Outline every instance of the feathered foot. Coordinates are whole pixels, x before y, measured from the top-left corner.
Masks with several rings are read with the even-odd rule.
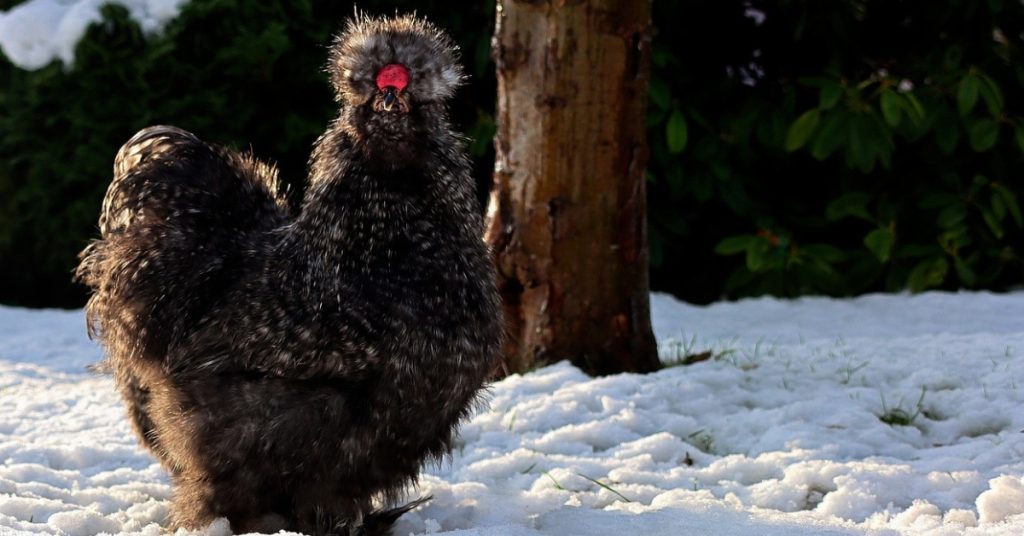
[[[346,515],[342,516],[329,516],[321,511],[317,512],[316,526],[312,532],[318,536],[390,536],[392,526],[397,519],[409,511],[430,500],[432,496],[427,496],[398,507],[351,516]]]
[[[397,519],[406,513],[432,499],[429,495],[415,500],[405,505],[385,510],[371,512],[364,519],[362,527],[362,531],[357,533],[361,536],[386,536],[390,534],[390,529]]]

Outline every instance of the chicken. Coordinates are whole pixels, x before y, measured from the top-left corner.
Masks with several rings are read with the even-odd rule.
[[[292,530],[315,534],[386,534],[393,520],[418,503],[382,510],[399,502],[425,461],[438,461],[449,451],[458,423],[472,410],[499,350],[503,330],[498,299],[467,157],[447,118],[446,103],[462,80],[455,47],[442,32],[421,18],[352,19],[330,49],[328,69],[341,111],[315,145],[301,209],[294,215],[277,187],[277,170],[248,155],[208,145],[192,134],[170,126],[142,129],[119,150],[99,221],[101,237],[83,251],[76,275],[93,290],[87,308],[90,332],[105,348],[105,367],[112,372],[138,438],[166,467],[174,486],[170,526],[196,528],[226,516],[235,532]]]

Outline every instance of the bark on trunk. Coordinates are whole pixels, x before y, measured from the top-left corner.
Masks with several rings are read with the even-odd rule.
[[[498,70],[498,98],[495,182],[488,213],[487,239],[495,251],[509,332],[500,376],[556,360],[566,359],[594,374],[657,370],[659,363],[650,324],[644,169],[646,165],[645,118],[649,72],[650,32],[650,0],[498,0],[494,52]]]

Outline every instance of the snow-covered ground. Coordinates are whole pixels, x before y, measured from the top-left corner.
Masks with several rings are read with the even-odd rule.
[[[25,69],[38,69],[59,58],[67,66],[73,63],[75,46],[84,34],[89,25],[100,20],[100,8],[105,4],[118,4],[124,6],[145,32],[156,32],[176,16],[186,0],[30,0],[5,11],[0,11],[0,51],[14,64]]]
[[[394,534],[446,533],[463,536],[673,535],[1024,534],[1024,294],[930,293],[916,296],[869,296],[848,300],[809,298],[792,301],[762,299],[694,307],[657,294],[653,298],[654,323],[664,359],[712,350],[708,360],[647,375],[624,375],[592,379],[565,363],[494,384],[489,405],[466,424],[451,463],[428,468],[413,495],[433,494],[433,501],[400,519]],[[158,535],[171,490],[165,472],[135,444],[110,380],[83,371],[100,353],[86,338],[82,313],[0,308],[0,534],[125,532]],[[215,535],[228,533],[223,520],[205,531]],[[910,423],[886,425],[880,415]]]

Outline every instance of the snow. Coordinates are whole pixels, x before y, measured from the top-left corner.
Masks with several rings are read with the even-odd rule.
[[[14,64],[24,69],[32,70],[42,68],[57,58],[69,66],[73,63],[75,47],[84,34],[89,25],[101,20],[100,9],[104,4],[118,4],[127,8],[132,18],[137,21],[144,32],[149,33],[159,31],[167,22],[176,17],[185,0],[29,0],[4,12],[0,10],[0,50]]]
[[[649,374],[590,378],[564,362],[493,384],[487,403],[464,427],[450,462],[428,467],[410,497],[432,494],[433,500],[399,520],[395,535],[441,533],[460,536],[675,535],[1011,535],[1024,533],[1024,292],[1007,294],[973,293],[869,296],[845,300],[806,298],[790,301],[766,298],[699,307],[652,295],[653,324],[665,362],[710,350],[710,359]],[[110,379],[84,371],[101,353],[87,338],[81,311],[33,311],[0,306],[0,534],[160,534],[171,492],[167,474],[135,443]],[[230,534],[224,519],[201,532],[214,536]],[[911,422],[904,426],[887,424],[878,417],[886,413]]]

